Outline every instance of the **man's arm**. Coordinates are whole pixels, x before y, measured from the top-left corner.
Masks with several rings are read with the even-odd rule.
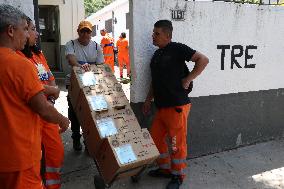
[[[69,65],[73,67],[74,66],[81,67],[81,66],[78,62],[75,55],[73,54],[70,54],[66,55],[66,58],[69,64]]]
[[[76,66],[81,67],[81,66],[78,62],[76,57],[75,46],[75,42],[76,41],[72,40],[68,42],[67,42],[65,46],[65,52],[66,58],[68,62],[69,65],[73,67],[74,66]]]
[[[60,90],[57,86],[44,85],[45,91],[44,89],[44,94],[46,94],[46,96],[53,96],[56,100],[59,96]]]
[[[84,65],[79,64],[77,60],[75,55],[71,54],[67,54],[69,55],[66,55],[67,60],[70,66],[73,66],[71,67],[75,66],[83,68],[85,71],[90,71],[90,65],[88,63],[82,64]]]
[[[191,59],[192,62],[195,62],[195,65],[193,69],[182,81],[183,87],[186,89],[188,89],[190,82],[194,80],[198,75],[200,75],[205,68],[209,62],[209,60],[206,56],[199,52],[195,52]]]
[[[43,92],[40,92],[35,95],[29,100],[29,105],[33,111],[39,114],[41,118],[48,122],[56,124],[59,124],[60,128],[60,131],[63,132],[69,127],[69,122],[68,118],[67,118],[62,115],[47,101],[45,96]]]
[[[98,44],[97,48],[97,52],[96,63],[99,64],[103,64],[104,62],[104,57],[102,49]]]
[[[55,80],[52,80],[48,82],[48,85],[51,86],[57,87]]]
[[[151,108],[151,102],[153,99],[153,91],[152,84],[151,84],[146,98],[144,103],[142,109],[143,114],[146,115],[148,114]]]

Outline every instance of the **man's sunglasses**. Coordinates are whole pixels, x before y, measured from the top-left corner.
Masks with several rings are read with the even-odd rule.
[[[87,29],[83,28],[85,29],[81,29],[80,32],[81,33],[86,33],[91,34],[93,32],[91,30]]]

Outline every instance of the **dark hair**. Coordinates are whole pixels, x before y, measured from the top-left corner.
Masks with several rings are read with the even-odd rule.
[[[126,33],[124,32],[122,32],[121,35],[122,38],[126,38]]]
[[[39,55],[41,53],[41,49],[36,45],[30,46],[29,44],[29,40],[27,40],[27,44],[26,42],[24,49],[20,51],[28,58],[31,58],[33,54],[32,53],[32,52],[36,54],[37,55]],[[26,17],[27,24],[29,25],[33,22],[32,21],[29,17]]]
[[[161,20],[157,21],[154,25],[154,27],[158,28],[162,28],[163,31],[169,33],[171,37],[172,35],[173,29],[172,22],[168,20]]]

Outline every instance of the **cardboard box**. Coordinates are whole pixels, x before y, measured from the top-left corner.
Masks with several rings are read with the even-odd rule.
[[[112,73],[111,69],[108,65],[104,64],[100,64],[102,65],[90,65],[90,70],[89,72],[85,72],[82,68],[78,67],[73,67],[71,74],[70,81],[70,85],[68,89],[68,91],[72,105],[74,109],[75,110],[78,103],[78,99],[79,97],[80,91],[82,88],[89,87],[97,85],[101,85],[112,86],[112,85],[119,86],[119,84],[115,77]]]
[[[140,130],[132,131],[111,136],[104,140],[103,144],[101,145],[100,152],[96,160],[98,164],[98,167],[106,183],[110,183],[114,178],[118,177],[120,178],[124,176],[131,176],[135,174],[144,166],[153,162],[159,155],[158,149],[156,147],[147,129],[142,129]]]
[[[105,111],[113,109],[121,109],[128,105],[130,103],[129,102],[122,89],[120,92],[115,91],[115,89],[109,88],[106,91],[107,86],[102,86],[102,88],[94,90],[93,91],[90,87],[88,88],[86,87],[81,90],[80,93],[75,111],[75,112],[80,123],[82,127],[82,128],[86,125],[85,120],[91,117],[91,113],[94,112],[98,112]],[[95,87],[97,86],[93,86],[93,88]]]
[[[80,91],[82,88],[91,86],[96,85],[96,78],[95,73],[97,73],[98,74],[103,72],[99,71],[98,70],[95,66],[93,66],[90,68],[94,71],[89,72],[85,72],[84,70],[79,67],[73,67],[71,74],[70,81],[70,85],[68,89],[68,93],[70,97],[71,103],[75,111],[78,102],[78,98],[80,93]]]
[[[124,108],[118,109],[110,109],[107,111],[98,112],[93,115],[94,117],[94,119],[100,119],[110,117],[121,117],[125,119],[126,120],[131,121],[129,120],[133,119],[137,120],[136,119],[135,115],[132,109],[128,103]]]
[[[95,119],[95,113],[94,112],[92,118],[86,120],[87,127],[84,127],[83,132],[83,137],[87,144],[89,155],[94,158],[97,158],[99,153],[100,153],[100,148],[105,138],[113,135],[141,129],[141,128],[137,120],[133,117],[129,120],[125,119],[122,117],[108,117],[99,119]]]
[[[95,158],[102,143],[106,135],[109,136],[114,134],[128,132],[128,131],[141,129],[139,124],[131,107],[127,104],[124,108],[120,109],[111,108],[105,111],[96,112],[91,110],[87,111],[85,107],[81,110],[81,114],[80,117],[83,117],[81,126],[83,133],[83,137],[87,144],[89,153],[91,157]],[[107,129],[109,131],[104,131]]]

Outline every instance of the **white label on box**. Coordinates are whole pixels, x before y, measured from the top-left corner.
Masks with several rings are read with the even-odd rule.
[[[104,118],[96,121],[97,123],[97,127],[99,131],[101,138],[104,138],[118,133],[117,129],[112,118]]]
[[[129,163],[137,160],[136,156],[131,145],[129,144],[128,144],[114,148],[118,158],[120,162],[120,164],[127,164]]]
[[[96,80],[95,76],[93,72],[86,72],[82,74],[79,74],[79,77],[84,86],[91,86],[96,84]]]
[[[88,99],[91,105],[92,109],[92,110],[97,111],[108,109],[108,106],[106,101],[103,95],[98,95],[96,96],[88,96]]]

